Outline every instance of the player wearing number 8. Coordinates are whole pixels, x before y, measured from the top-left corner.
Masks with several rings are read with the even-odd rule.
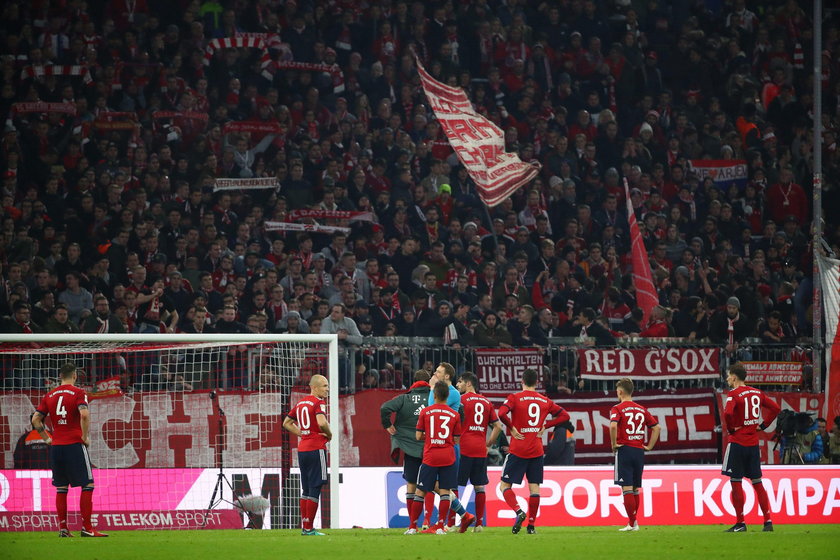
[[[44,396],[31,420],[33,427],[50,446],[50,463],[52,471],[52,483],[56,488],[56,504],[60,537],[72,537],[67,524],[67,502],[69,486],[81,486],[80,509],[82,520],[81,536],[86,537],[108,537],[92,527],[92,501],[94,486],[91,464],[87,448],[90,444],[90,416],[87,396],[84,390],[75,386],[77,379],[77,369],[75,363],[67,362],[60,369],[61,384]],[[46,431],[44,421],[48,416],[51,420],[53,428],[52,438]]]
[[[736,515],[736,523],[727,532],[746,532],[743,512],[745,497],[742,485],[743,476],[750,478],[764,517],[764,531],[772,531],[773,527],[770,515],[768,495],[763,485],[757,431],[766,429],[781,411],[779,405],[759,390],[746,385],[747,371],[740,362],[730,366],[727,377],[727,383],[732,390],[728,393],[724,411],[724,420],[729,434],[727,446],[723,461],[722,474],[730,476],[732,502]]]
[[[661,428],[646,408],[632,401],[634,386],[630,378],[621,378],[616,385],[616,393],[620,402],[610,409],[610,435],[612,450],[615,454],[615,484],[622,487],[623,499],[628,518],[628,525],[619,531],[638,531],[639,527],[636,518],[639,507],[639,489],[642,485],[642,477],[644,466],[644,452],[652,450],[658,440]],[[651,428],[650,442],[645,446],[646,428]]]
[[[437,383],[433,388],[434,404],[423,409],[420,414],[416,426],[416,437],[418,441],[425,439],[422,463],[419,470],[415,500],[422,501],[426,493],[434,491],[436,482],[440,488],[439,521],[424,532],[436,534],[445,534],[445,525],[450,505],[450,489],[457,487],[457,472],[455,444],[459,441],[461,432],[460,415],[446,404],[449,394],[449,386],[445,383]],[[410,526],[415,528],[421,508],[416,506],[410,510]]]
[[[300,400],[292,409],[284,420],[282,427],[298,437],[298,461],[301,473],[301,497],[299,501],[303,536],[320,536],[324,535],[313,528],[314,519],[318,509],[321,487],[328,481],[326,446],[332,435],[326,415],[326,404],[324,400],[329,395],[329,384],[327,378],[321,375],[313,375],[310,381],[310,395]]]
[[[515,534],[520,531],[523,522],[528,519],[528,534],[536,533],[534,526],[540,503],[540,486],[543,481],[544,465],[544,450],[541,438],[544,430],[553,426],[569,422],[570,416],[565,410],[542,394],[536,392],[537,374],[535,370],[527,369],[522,374],[522,391],[509,396],[498,412],[498,416],[502,423],[510,429],[511,435],[510,452],[505,461],[500,487],[505,501],[517,515],[511,532]],[[520,508],[511,486],[522,482],[523,477],[527,477],[529,488],[528,512],[527,516]],[[501,430],[497,425],[491,434],[489,446],[495,442]],[[549,413],[553,416],[552,420],[545,422]]]

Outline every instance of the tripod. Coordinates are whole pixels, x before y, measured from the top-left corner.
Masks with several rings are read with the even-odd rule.
[[[230,490],[232,499],[234,494],[233,486],[224,473],[224,469],[223,452],[225,440],[224,435],[224,422],[225,414],[221,406],[217,404],[218,412],[217,437],[218,444],[216,450],[216,462],[219,468],[216,481],[206,513],[202,527],[206,526],[208,521],[210,512],[222,503],[228,503],[235,506],[234,502],[223,498],[225,485]],[[211,400],[216,400],[216,391],[211,391],[209,396]]]

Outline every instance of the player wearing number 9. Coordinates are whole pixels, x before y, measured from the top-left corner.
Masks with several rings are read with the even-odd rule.
[[[636,518],[639,507],[639,489],[642,485],[642,477],[644,466],[644,452],[652,450],[658,440],[661,429],[657,422],[646,408],[632,401],[634,386],[630,378],[621,378],[616,385],[616,393],[620,402],[610,409],[610,436],[612,449],[615,454],[615,484],[621,486],[625,508],[628,518],[628,524],[619,531],[638,531],[639,527]],[[650,442],[645,446],[646,428],[651,428]]]
[[[745,497],[741,481],[745,476],[751,479],[756,496],[764,517],[764,532],[772,531],[773,527],[770,515],[768,495],[762,483],[759,446],[757,431],[763,430],[774,421],[780,410],[779,405],[765,395],[762,391],[746,385],[747,371],[740,362],[730,366],[727,377],[727,382],[730,388],[724,408],[724,421],[729,433],[728,444],[723,461],[722,474],[730,476],[732,502],[736,515],[736,523],[727,532],[746,532],[743,512]]]
[[[50,463],[52,471],[52,483],[56,488],[56,506],[59,523],[59,537],[72,537],[67,524],[67,501],[69,486],[81,486],[80,509],[82,520],[81,537],[108,537],[92,527],[92,501],[94,486],[91,464],[87,449],[90,444],[89,428],[90,420],[87,395],[83,389],[75,386],[77,379],[77,369],[75,363],[67,362],[60,369],[61,384],[44,396],[31,420],[33,427],[50,446]],[[48,417],[52,421],[53,433],[51,438],[45,428],[44,421]]]
[[[541,438],[546,428],[569,422],[570,416],[565,410],[545,396],[536,391],[538,378],[535,370],[527,369],[522,374],[522,391],[508,396],[504,404],[499,408],[498,416],[502,423],[509,428],[512,436],[509,455],[506,457],[500,486],[505,501],[517,515],[511,533],[518,534],[527,516],[528,520],[527,534],[535,534],[534,526],[540,503],[540,486],[543,481],[544,467],[544,449]],[[528,512],[526,516],[519,506],[511,485],[521,483],[524,477],[527,477],[529,488]],[[497,425],[493,430],[488,444],[493,445],[501,430]],[[552,420],[545,422],[549,414],[553,416]]]

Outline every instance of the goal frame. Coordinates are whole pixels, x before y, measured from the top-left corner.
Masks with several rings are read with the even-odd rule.
[[[340,474],[340,423],[338,356],[338,336],[334,334],[193,334],[186,333],[168,334],[137,334],[133,333],[121,334],[110,333],[104,334],[53,334],[37,333],[33,334],[0,334],[0,343],[18,343],[45,342],[54,343],[117,342],[140,343],[228,343],[234,344],[257,343],[305,342],[328,344],[328,377],[330,386],[329,405],[329,422],[333,436],[329,442],[328,448],[331,459],[329,468],[330,500],[330,528],[340,528],[339,516]]]

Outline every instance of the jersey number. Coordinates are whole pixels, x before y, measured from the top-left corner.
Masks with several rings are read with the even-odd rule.
[[[68,413],[66,409],[63,405],[63,396],[60,396],[57,402],[55,414],[59,416],[66,420],[66,417]]]
[[[644,435],[645,427],[644,420],[645,418],[643,413],[639,412],[634,413],[632,412],[625,412],[624,414],[629,428],[626,433],[633,435]]]
[[[484,424],[484,411],[485,411],[483,403],[476,403],[474,410],[474,424],[480,426]]]
[[[301,429],[306,430],[310,429],[310,415],[308,407],[300,407],[298,411],[298,422]]]
[[[528,425],[533,426],[537,426],[539,422],[540,416],[540,408],[539,404],[535,403],[531,403],[528,407],[528,417],[529,415]]]
[[[753,395],[746,399],[744,411],[744,420],[755,420],[759,419],[761,403],[761,399],[759,395]]]
[[[441,421],[436,432],[435,425],[435,416],[429,416],[430,424],[430,431],[433,438],[438,439],[447,439],[450,435],[450,429],[449,425],[451,418],[447,416],[444,416],[440,418]]]

